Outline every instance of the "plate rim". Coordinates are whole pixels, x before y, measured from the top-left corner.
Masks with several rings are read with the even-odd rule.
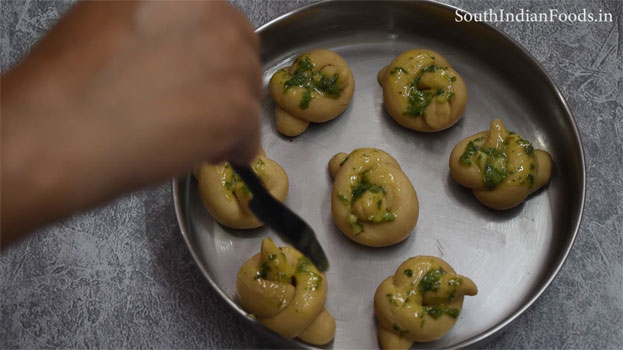
[[[526,303],[496,325],[453,346],[453,348],[461,348],[478,344],[489,340],[512,323],[536,302],[549,287],[557,276],[569,256],[574,244],[584,217],[584,212],[586,193],[586,165],[583,141],[577,125],[576,119],[569,107],[561,91],[540,62],[526,49],[517,41],[499,29],[486,22],[472,22],[472,24],[480,26],[507,41],[513,49],[518,50],[534,67],[541,76],[545,78],[545,82],[552,91],[571,121],[571,131],[579,146],[579,158],[581,191],[579,197],[579,218],[570,231],[572,233],[563,246],[563,250],[558,256],[544,281],[534,294]],[[183,182],[189,187],[192,176],[190,172],[180,177],[173,177],[171,181],[172,196],[176,217],[180,231],[195,263],[212,287],[233,311],[265,335],[288,342],[299,347],[311,349],[317,349],[312,345],[295,339],[285,339],[252,318],[219,287],[206,269],[199,263],[200,259],[192,248],[188,237],[187,220],[184,216],[185,209],[180,201],[181,197],[179,190]],[[255,29],[255,34],[260,34],[268,28],[288,18],[312,8],[325,6],[326,4],[339,2],[339,0],[320,0],[294,9],[276,17]],[[448,10],[466,13],[468,12],[456,6],[432,0],[358,0],[370,3],[394,4],[399,3],[422,3]]]

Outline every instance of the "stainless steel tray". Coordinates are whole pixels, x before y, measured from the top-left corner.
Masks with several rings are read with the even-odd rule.
[[[262,143],[268,155],[282,165],[289,175],[291,189],[286,203],[306,219],[315,229],[331,263],[327,276],[329,285],[327,308],[337,320],[336,339],[327,347],[344,348],[373,348],[378,347],[372,301],[376,287],[406,258],[421,254],[441,256],[460,273],[473,279],[479,287],[479,295],[467,298],[456,326],[442,339],[415,347],[437,348],[469,346],[483,340],[507,325],[534,302],[554,278],[570,250],[580,222],[585,192],[585,168],[580,138],[574,120],[559,91],[540,65],[524,50],[506,36],[484,23],[455,23],[455,8],[432,2],[348,2],[324,2],[301,8],[278,18],[260,28],[265,85],[276,70],[291,63],[298,54],[314,48],[331,48],[347,60],[355,76],[356,88],[351,104],[344,114],[330,122],[311,126],[301,137],[290,139],[278,135],[272,117],[274,105],[267,94],[265,98]],[[388,248],[367,248],[348,240],[333,224],[330,207],[331,180],[326,165],[332,155],[366,146],[383,148],[397,159],[416,188],[420,202],[420,217],[414,232],[406,241]],[[552,155],[555,163],[554,175],[549,186],[533,195],[519,207],[503,212],[492,211],[479,204],[470,191],[455,183],[449,174],[448,159],[452,147],[462,138],[488,128],[490,120],[500,117],[507,126]],[[464,119],[447,131],[432,134],[420,133],[400,127],[384,111],[381,89],[376,80],[377,72],[403,50],[419,47],[433,49],[444,55],[465,80],[469,96]],[[266,228],[248,231],[226,229],[214,222],[202,205],[195,181],[188,177],[173,180],[173,195],[181,231],[195,260],[206,277],[234,310],[248,319],[250,326],[262,327],[268,337],[277,343],[279,338],[246,315],[236,300],[235,280],[238,269],[246,259],[258,252],[262,238],[275,235]],[[280,344],[288,347],[309,346],[293,340]]]

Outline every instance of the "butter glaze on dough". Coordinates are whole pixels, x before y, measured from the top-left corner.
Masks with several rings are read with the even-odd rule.
[[[266,238],[262,241],[261,252],[253,256],[243,264],[238,273],[236,283],[236,287],[240,302],[246,311],[253,314],[260,323],[286,338],[297,338],[314,345],[323,345],[328,343],[334,338],[336,325],[335,320],[324,306],[326,301],[328,287],[326,277],[305,257],[297,250],[291,247],[285,247],[277,248],[270,238]]]
[[[428,342],[438,339],[452,329],[461,312],[465,295],[476,295],[478,291],[477,287],[471,279],[457,274],[449,264],[440,258],[429,256],[417,256],[406,260],[400,265],[394,274],[383,281],[377,289],[374,298],[374,310],[378,322],[377,331],[379,343],[382,349],[407,349],[415,342]]]
[[[196,168],[193,172],[198,182],[199,191],[204,205],[213,218],[222,225],[237,229],[249,229],[259,227],[263,225],[249,209],[248,204],[252,195],[240,177],[236,174],[228,163],[225,162],[217,165],[204,164]],[[267,157],[261,148],[258,156],[251,162],[251,166],[269,192],[279,201],[284,202],[288,193],[289,185],[287,174],[279,164]]]
[[[531,194],[546,185],[551,177],[553,165],[552,159],[546,151],[534,149],[531,143],[524,140],[517,134],[506,129],[501,120],[495,119],[491,122],[490,129],[465,138],[456,145],[450,154],[449,165],[452,177],[460,184],[471,189],[478,200],[487,207],[498,210],[504,210],[517,206]]]
[[[377,76],[378,82],[383,88],[384,105],[390,116],[401,125],[407,128],[419,131],[428,132],[440,131],[450,127],[460,120],[465,110],[467,99],[467,91],[464,81],[445,58],[435,51],[424,49],[413,49],[404,52],[399,55],[387,66],[380,70]]]
[[[382,247],[397,243],[407,238],[417,223],[419,211],[419,205],[416,192],[412,184],[395,159],[387,153],[379,149],[371,148],[355,149],[351,154],[339,153],[332,157],[329,163],[329,171],[334,179],[334,183],[331,198],[332,215],[335,223],[342,232],[350,239],[361,244],[374,247]]]
[[[339,55],[329,50],[319,49],[301,54],[295,61],[293,65],[279,70],[272,76],[269,85],[269,92],[276,105],[275,112],[276,127],[279,132],[287,136],[298,136],[306,130],[310,122],[317,123],[325,122],[338,116],[348,107],[353,95],[355,84],[353,75],[346,61]]]

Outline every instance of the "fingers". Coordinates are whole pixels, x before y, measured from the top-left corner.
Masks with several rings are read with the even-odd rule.
[[[229,47],[224,49],[223,55],[229,58],[229,72],[224,73],[242,79],[246,82],[246,86],[255,98],[260,99],[262,90],[262,66],[258,52],[249,46],[247,45],[233,44]]]
[[[192,120],[183,123],[189,127],[185,133],[194,140],[196,157],[195,161],[205,161],[215,164],[224,161],[230,161],[241,164],[248,164],[257,154],[260,142],[260,99],[255,96],[244,79],[235,79],[217,84],[206,82],[201,85],[187,89],[176,99],[174,108],[182,109],[192,105],[192,111],[186,114],[191,116]]]
[[[232,49],[231,57],[238,57],[241,78],[247,82],[246,87],[237,87],[235,91],[240,100],[237,104],[238,108],[237,126],[233,131],[232,136],[236,141],[225,157],[229,161],[241,164],[248,164],[258,153],[260,142],[260,102],[262,87],[262,66],[259,54],[260,46],[259,36],[255,33],[252,25],[244,14],[229,4],[224,4],[231,7],[234,21],[232,21],[235,33],[242,37],[242,41],[236,40],[235,42],[243,42],[247,45],[237,46]],[[248,94],[239,93],[245,88]]]
[[[135,144],[136,157],[154,154],[165,154],[167,147],[174,149],[177,156],[158,157],[158,174],[183,171],[185,167],[206,161],[214,163],[226,160],[247,163],[256,155],[260,141],[260,109],[262,94],[262,65],[259,53],[260,43],[252,25],[242,12],[224,1],[212,1],[194,2],[140,2],[121,32],[122,43],[111,52],[100,56],[113,58],[105,62],[104,73],[100,73],[89,90],[89,108],[99,110],[111,107],[109,101],[115,101],[113,115],[121,116],[118,121],[134,127],[127,127],[119,138],[125,137],[130,146]],[[100,104],[105,107],[92,108]],[[133,136],[139,132],[140,138]],[[158,148],[159,152],[149,151]]]
[[[231,137],[235,140],[232,146],[224,156],[225,160],[240,164],[249,164],[258,153],[260,145],[260,102],[258,98],[253,99],[250,94],[247,96],[241,96],[237,114],[234,118],[237,118],[236,127],[231,131]]]
[[[216,21],[212,21],[208,31],[217,31],[219,36],[210,40],[218,40],[220,45],[207,44],[205,35],[198,38],[198,45],[204,48],[204,53],[208,58],[214,55],[213,51],[215,46],[220,46],[221,55],[228,57],[227,63],[229,70],[222,72],[226,74],[241,75],[245,76],[248,80],[254,94],[259,97],[261,95],[262,81],[262,65],[259,53],[260,49],[260,44],[258,35],[254,32],[254,28],[244,14],[234,7],[224,2],[214,2],[209,11],[222,11],[227,13],[226,20]]]
[[[204,30],[197,32],[194,38],[194,46],[202,57],[206,67],[204,96],[209,93],[210,97],[204,104],[207,127],[217,131],[227,139],[225,147],[210,147],[206,160],[214,163],[225,160],[245,164],[251,161],[257,154],[260,142],[260,101],[262,94],[262,63],[259,55],[260,43],[252,25],[243,13],[225,1],[207,1],[204,15],[211,20],[205,22]]]
[[[230,86],[234,86],[232,90],[236,91],[231,97],[231,102],[232,109],[229,117],[232,118],[231,128],[226,131],[233,142],[221,157],[225,160],[240,164],[249,164],[257,154],[260,144],[260,98],[254,93],[252,88],[246,86],[246,91],[244,84],[237,82],[232,82]]]
[[[245,15],[239,10],[233,6],[224,1],[218,1],[213,3],[214,6],[226,6],[231,14],[231,24],[240,30],[243,35],[245,40],[249,46],[253,48],[255,51],[259,52],[260,48],[260,43],[259,36],[256,34],[253,26]]]
[[[236,130],[237,134],[235,137],[237,138],[237,142],[226,157],[227,160],[237,164],[248,164],[257,156],[260,146],[259,117],[248,117],[246,122],[241,124],[240,128]]]

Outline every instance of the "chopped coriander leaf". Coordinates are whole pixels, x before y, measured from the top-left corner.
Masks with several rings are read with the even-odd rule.
[[[311,92],[315,91],[321,95],[334,99],[339,98],[341,94],[339,86],[339,76],[337,73],[330,76],[314,70],[315,66],[309,57],[303,56],[297,59],[294,65],[299,64],[292,75],[283,70],[288,74],[289,78],[284,84],[283,94],[293,87],[299,87],[304,88],[299,105],[299,109],[307,109],[313,97]]]
[[[409,74],[407,70],[402,67],[398,66],[396,66],[390,71],[390,75],[393,75],[397,73],[397,72],[401,72],[405,74]]]
[[[427,272],[424,276],[420,282],[418,286],[419,290],[423,292],[430,291],[437,291],[441,284],[441,276],[447,273],[441,268],[437,269],[433,269]]]
[[[383,215],[381,222],[391,222],[395,220],[396,218],[396,214],[391,212],[385,212]]]

